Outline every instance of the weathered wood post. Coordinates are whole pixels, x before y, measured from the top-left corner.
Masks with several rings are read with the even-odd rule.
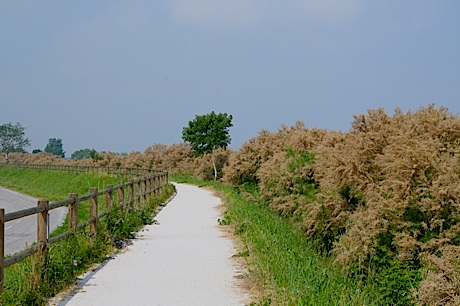
[[[74,202],[69,204],[68,207],[68,223],[69,229],[74,229],[77,227],[78,223],[78,194],[76,193],[70,193],[68,197],[74,199]]]
[[[119,183],[120,187],[118,190],[118,200],[121,212],[122,210],[123,212],[124,204],[124,186],[123,188],[124,182],[120,181]]]
[[[90,224],[90,232],[92,237],[95,237],[97,233],[98,213],[98,188],[94,187],[90,187],[90,193],[92,194],[90,200],[90,219],[94,219]]]
[[[112,205],[113,199],[113,189],[112,191],[113,185],[109,184],[105,186],[107,187],[105,188],[109,189],[107,193],[106,194],[106,208],[107,212],[109,210],[111,205]]]
[[[48,209],[49,201],[44,199],[40,199],[42,200],[38,200],[38,206],[41,207],[45,207],[44,211],[37,214],[37,244],[43,243],[44,245],[39,249],[41,249],[39,253],[44,253],[45,250],[46,252],[47,244],[47,235]]]
[[[139,208],[141,201],[141,195],[140,182],[139,178],[137,179],[136,180],[136,206],[138,206]]]
[[[0,294],[3,292],[4,288],[4,248],[5,242],[4,237],[5,239],[5,233],[4,218],[5,212],[4,208],[0,208]]]
[[[133,195],[134,191],[133,187],[134,183],[132,179],[131,178],[128,182],[128,206],[132,207],[133,205]]]
[[[150,192],[151,192],[150,187],[150,181],[149,176],[147,176],[145,177],[146,195],[146,200],[149,201],[151,197]]]
[[[37,245],[39,246],[38,251],[38,258],[40,275],[43,279],[46,271],[46,266],[48,247],[48,237],[47,233],[48,225],[48,211],[49,201],[45,199],[39,199],[38,202],[38,207],[45,207],[44,211],[37,214]]]
[[[144,177],[142,179],[142,188],[144,191],[145,192],[141,195],[143,196],[142,198],[144,202],[144,205],[146,201],[147,203],[147,180],[144,175]]]
[[[157,176],[153,174],[150,178],[151,186],[152,197],[154,197],[156,192],[156,189],[155,176]]]

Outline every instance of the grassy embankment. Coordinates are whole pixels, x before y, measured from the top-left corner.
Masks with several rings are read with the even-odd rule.
[[[333,259],[322,254],[314,243],[306,239],[299,226],[271,211],[264,204],[252,201],[233,188],[222,184],[202,181],[182,176],[172,176],[174,181],[190,183],[200,186],[211,186],[220,193],[226,206],[226,211],[223,219],[219,220],[220,225],[232,227],[235,234],[241,238],[244,248],[235,256],[244,257],[247,261],[249,270],[248,279],[260,294],[252,305],[380,305],[377,288],[369,279],[366,283],[359,279],[348,276],[338,267],[333,263]]]
[[[0,305],[45,305],[48,298],[57,294],[76,281],[76,277],[96,263],[104,261],[117,247],[123,247],[128,239],[133,237],[133,233],[144,225],[152,222],[152,217],[160,206],[174,191],[174,187],[170,185],[148,203],[137,207],[130,207],[122,212],[114,205],[107,216],[100,220],[97,237],[89,238],[89,228],[75,233],[67,239],[55,244],[50,245],[48,253],[47,262],[40,262],[35,254],[24,260],[5,269],[5,291],[0,297]],[[115,176],[98,174],[86,174],[5,168],[0,168],[0,185],[38,198],[44,198],[54,201],[65,199],[69,193],[88,194],[90,187],[97,187],[102,190],[109,184],[117,185],[121,178]],[[79,221],[86,221],[89,217],[89,201],[79,203]],[[60,233],[66,230],[66,222],[56,231]],[[105,198],[100,197],[99,202],[104,204]]]

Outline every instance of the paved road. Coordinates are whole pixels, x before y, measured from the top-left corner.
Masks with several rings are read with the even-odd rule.
[[[177,184],[177,195],[167,206],[162,209],[156,218],[158,224],[146,226],[126,252],[120,254],[108,262],[101,268],[85,277],[78,288],[59,303],[60,306],[87,305],[170,305],[179,306],[183,305],[218,306],[246,305],[247,297],[237,285],[235,275],[239,273],[238,268],[230,257],[236,253],[231,239],[225,236],[218,224],[220,200],[210,192],[190,185]]]
[[[33,215],[27,217],[7,222],[5,225],[5,253],[6,255],[15,253],[36,242],[37,234],[37,216]],[[4,208],[6,213],[37,206],[37,199],[11,190],[5,189],[0,187],[0,208]],[[66,208],[60,208],[51,211],[50,214],[51,230],[62,224],[66,215]]]

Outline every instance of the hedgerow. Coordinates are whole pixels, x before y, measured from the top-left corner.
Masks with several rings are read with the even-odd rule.
[[[429,106],[405,113],[397,108],[391,116],[382,109],[370,110],[365,114],[356,115],[349,131],[343,132],[307,128],[300,121],[291,127],[283,126],[275,132],[264,130],[246,142],[236,151],[220,149],[217,153],[219,179],[244,190],[249,186],[258,190],[257,196],[276,212],[301,223],[307,237],[321,242],[322,248],[352,275],[366,277],[371,274],[382,286],[382,300],[390,304],[447,305],[460,305],[460,118],[442,107]],[[210,156],[195,157],[189,146],[183,143],[170,146],[157,144],[146,149],[144,153],[135,152],[122,156],[112,153],[101,153],[98,160],[67,161],[45,154],[10,154],[10,162],[29,163],[68,163],[86,165],[163,168],[175,173],[191,174],[203,178],[212,178],[212,168]]]

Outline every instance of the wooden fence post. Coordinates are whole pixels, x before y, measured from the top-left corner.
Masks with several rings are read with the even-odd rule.
[[[3,292],[4,288],[4,257],[5,233],[4,218],[5,212],[4,208],[0,208],[0,294]]]
[[[138,178],[136,181],[136,195],[137,195],[136,200],[136,204],[139,208],[141,201],[140,203],[141,199],[141,197],[140,182]]]
[[[41,264],[41,276],[45,272],[44,267],[46,260],[48,245],[48,237],[47,233],[48,225],[48,209],[49,201],[44,199],[40,199],[42,200],[38,200],[38,207],[44,207],[45,209],[44,211],[37,214],[37,244],[40,245],[38,252],[39,263]]]
[[[112,205],[113,199],[113,190],[112,192],[113,185],[110,184],[106,185],[106,188],[110,190],[106,193],[106,208],[107,212],[109,210],[111,205]]]
[[[128,191],[128,204],[131,208],[133,205],[133,184],[134,184],[132,179],[129,180]]]
[[[69,229],[74,229],[77,227],[78,223],[78,194],[76,193],[70,193],[68,197],[74,199],[74,202],[69,204],[68,207],[68,223]]]
[[[90,224],[90,232],[93,238],[94,237],[95,237],[97,233],[98,209],[98,188],[94,187],[90,187],[90,192],[92,195],[90,199],[90,218],[94,218],[94,219]]]
[[[143,177],[142,180],[143,197],[144,205],[147,199],[146,181],[146,177]]]
[[[123,211],[124,203],[124,188],[123,186],[124,182],[120,181],[119,184],[121,186],[118,190],[118,200],[121,211]]]
[[[149,201],[151,197],[150,192],[150,180],[148,176],[145,177],[146,194],[146,200]]]

